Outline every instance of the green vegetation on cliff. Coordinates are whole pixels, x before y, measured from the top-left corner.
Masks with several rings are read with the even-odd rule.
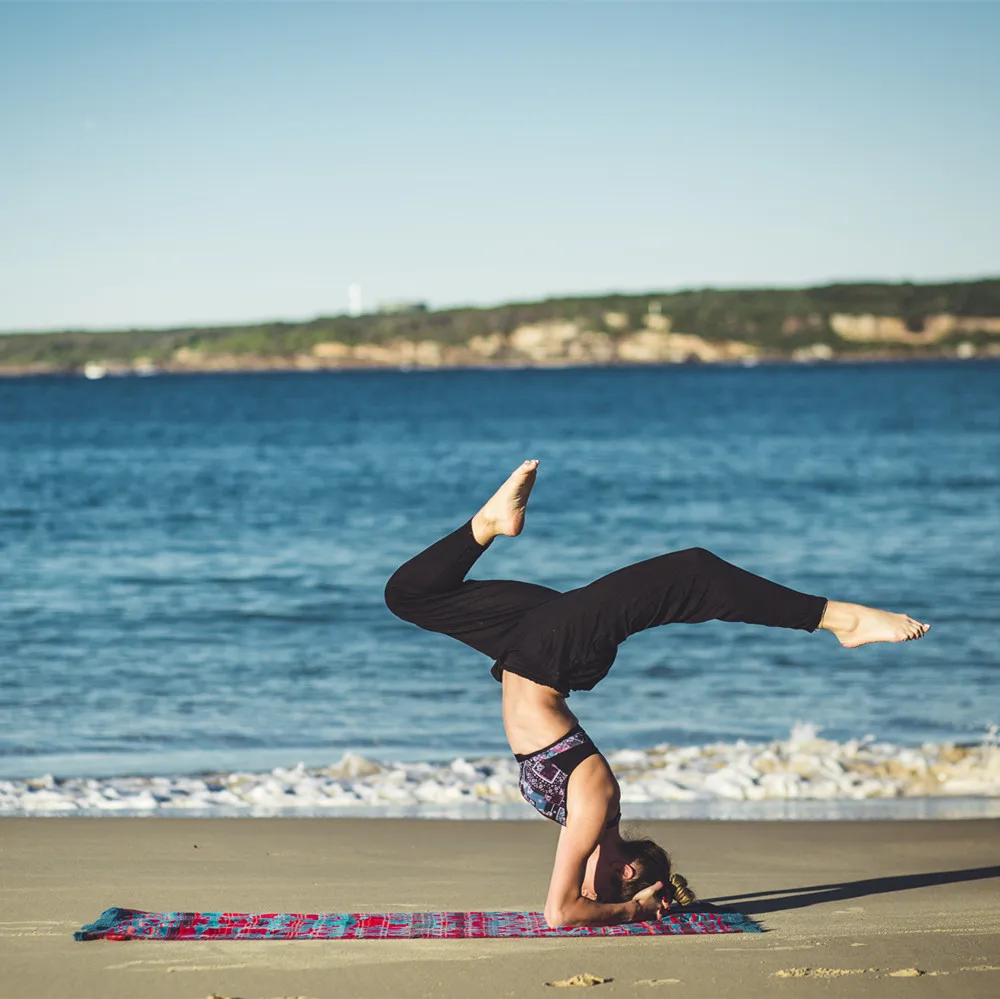
[[[564,298],[480,308],[458,308],[425,312],[321,317],[306,323],[267,323],[259,325],[106,332],[64,332],[0,335],[0,369],[77,370],[89,362],[170,366],[180,353],[201,357],[291,358],[310,354],[317,344],[374,345],[405,341],[430,341],[446,347],[459,347],[478,337],[504,336],[526,325],[563,321],[616,340],[651,326],[650,316],[664,317],[657,328],[699,337],[709,342],[738,341],[751,345],[760,356],[789,356],[797,349],[826,345],[834,355],[933,353],[960,340],[975,345],[1000,342],[994,331],[958,322],[922,342],[907,340],[907,331],[922,335],[942,318],[994,317],[1000,324],[1000,279],[938,284],[838,284],[806,289],[693,290],[677,292]],[[890,317],[895,335],[858,335],[840,316],[851,322],[864,317]]]

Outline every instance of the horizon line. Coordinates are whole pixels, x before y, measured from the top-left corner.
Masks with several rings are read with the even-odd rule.
[[[1000,280],[999,272],[977,276],[912,280],[914,279],[838,278],[812,283],[773,284],[689,285],[638,291],[608,289],[601,291],[552,293],[536,298],[516,298],[483,303],[462,302],[427,308],[428,314],[465,310],[483,311],[508,307],[569,300],[581,300],[611,297],[637,298],[656,295],[670,296],[694,292],[789,291],[804,291],[850,285],[915,286],[933,286],[947,284],[973,284]],[[294,325],[306,324],[323,319],[348,318],[363,319],[379,315],[377,304],[375,309],[352,316],[345,311],[316,313],[308,316],[280,318],[276,317],[217,320],[207,319],[186,320],[162,325],[156,324],[109,327],[85,326],[0,329],[0,336],[37,335],[51,335],[72,333],[105,334],[143,332],[169,332],[185,329],[221,329],[235,326]],[[396,298],[386,298],[378,304],[394,302]],[[413,298],[414,303],[427,304],[419,298]]]

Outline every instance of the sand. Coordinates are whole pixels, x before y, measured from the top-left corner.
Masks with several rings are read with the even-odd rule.
[[[541,908],[557,830],[544,822],[455,822],[354,819],[6,819],[0,821],[0,995],[6,999],[199,999],[214,995],[243,999],[409,997],[538,997],[582,993],[597,997],[895,996],[996,997],[1000,989],[1000,821],[773,823],[648,822],[638,827],[671,848],[679,869],[704,897],[726,900],[762,921],[764,934],[642,938],[435,941],[73,942],[72,932],[110,905],[159,910],[293,911]],[[572,980],[604,979],[598,984],[555,988],[545,983]]]

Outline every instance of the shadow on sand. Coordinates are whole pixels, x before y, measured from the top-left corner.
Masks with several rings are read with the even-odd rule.
[[[700,907],[726,910],[732,907],[749,916],[805,907],[830,902],[840,902],[863,897],[912,889],[1000,877],[1000,866],[993,866],[931,873],[893,876],[833,884],[816,885],[787,889],[766,891],[701,900]]]

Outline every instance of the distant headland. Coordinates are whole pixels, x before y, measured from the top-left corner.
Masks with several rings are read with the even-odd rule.
[[[801,289],[710,289],[565,298],[478,308],[466,307],[431,311],[417,304],[366,315],[320,317],[310,321],[151,330],[12,333],[0,335],[0,375],[79,374],[91,377],[132,374],[381,368],[426,369],[473,367],[553,367],[691,363],[751,364],[769,361],[824,362],[837,360],[1000,357],[1000,278],[936,284],[844,283]]]

